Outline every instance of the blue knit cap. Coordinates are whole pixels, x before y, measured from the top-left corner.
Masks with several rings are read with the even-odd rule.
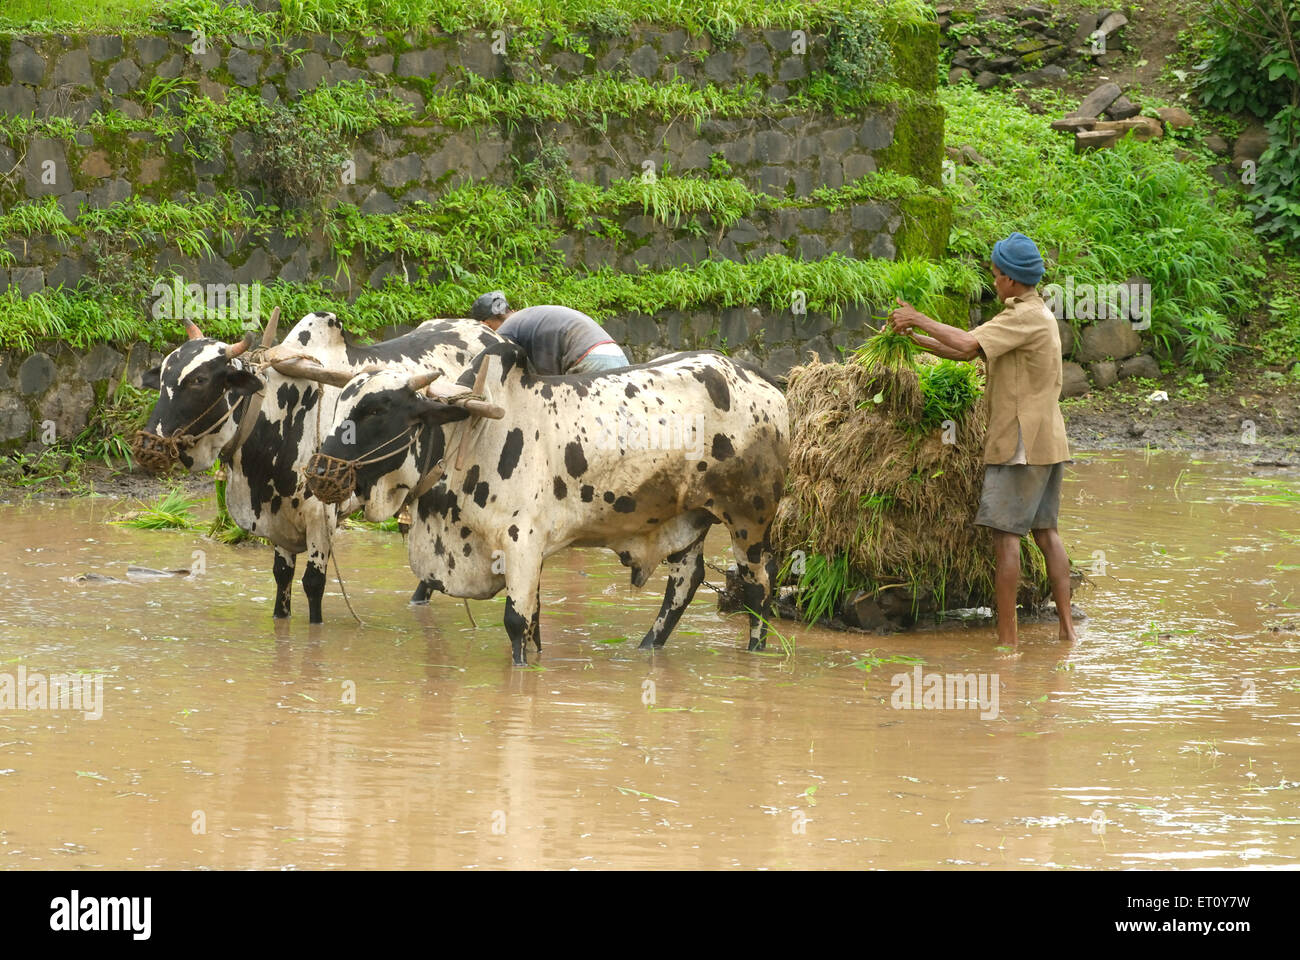
[[[991,261],[1005,274],[1015,281],[1030,286],[1036,286],[1044,272],[1044,264],[1037,247],[1031,239],[1019,232],[1013,232],[1005,239],[994,244]]]

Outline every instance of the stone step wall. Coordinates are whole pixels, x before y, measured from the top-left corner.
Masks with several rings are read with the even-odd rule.
[[[808,33],[805,52],[796,53],[795,31],[739,30],[731,44],[639,24],[625,37],[586,36],[590,57],[543,39],[529,47],[506,40],[504,55],[494,53],[491,34],[291,37],[279,44],[242,36],[207,38],[201,53],[188,33],[153,36],[0,36],[0,113],[86,120],[95,109],[114,109],[138,118],[144,113],[139,94],[155,80],[192,80],[192,91],[222,101],[233,88],[255,90],[268,101],[290,101],[320,84],[362,79],[386,86],[422,113],[430,97],[471,75],[519,83],[564,82],[611,75],[665,82],[758,84],[769,100],[756,116],[673,122],[611,116],[606,122],[488,122],[465,128],[419,122],[373,130],[352,144],[353,171],[329,192],[326,207],[352,202],[367,214],[397,213],[471,181],[510,185],[541,145],[562,148],[570,176],[602,186],[651,171],[681,174],[708,169],[716,155],[752,190],[777,198],[807,198],[819,188],[836,188],[876,171],[907,173],[928,186],[940,184],[943,111],[933,99],[938,28],[933,23],[894,40],[898,79],[916,94],[905,103],[884,105],[850,116],[789,108],[783,101],[826,66],[827,38]],[[637,208],[613,212],[625,235],[618,244],[588,231],[570,230],[554,247],[569,268],[663,269],[713,259],[747,260],[774,253],[814,259],[832,251],[858,257],[941,256],[951,218],[947,202],[918,196],[844,208],[762,210],[727,229],[711,229],[707,216],[677,229],[650,221]],[[238,191],[255,204],[272,201],[252,176],[257,140],[249,130],[220,139],[205,159],[195,159],[184,137],[84,128],[68,139],[35,134],[0,143],[0,207],[53,195],[68,219],[137,197],[159,202]],[[335,261],[319,228],[302,236],[240,234],[229,244],[210,234],[213,255],[190,259],[164,238],[129,251],[135,267],[200,283],[324,279],[345,296],[397,274],[411,277],[439,268],[380,256]],[[98,278],[111,268],[96,263],[92,243],[76,235],[67,244],[42,236],[1,238],[13,259],[0,269],[0,291],[13,287],[24,295]],[[156,109],[179,108],[179,94],[172,93]]]

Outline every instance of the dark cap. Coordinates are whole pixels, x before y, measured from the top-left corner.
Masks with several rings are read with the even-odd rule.
[[[498,290],[480,295],[474,302],[471,308],[470,315],[473,320],[484,321],[496,316],[504,314],[510,309],[503,292]]]

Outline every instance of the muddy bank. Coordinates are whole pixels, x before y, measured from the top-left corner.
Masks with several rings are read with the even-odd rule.
[[[131,468],[124,460],[112,460],[108,466],[102,460],[80,462],[63,452],[53,450],[41,458],[0,458],[0,503],[14,503],[29,499],[48,500],[87,496],[102,496],[150,501],[177,487],[192,497],[204,497],[213,495],[213,476],[178,473],[167,477],[153,477],[138,468]]]
[[[1223,454],[1249,465],[1300,464],[1300,385],[1271,380],[1261,375],[1242,375],[1207,386],[1188,385],[1174,375],[1159,382],[1123,382],[1106,391],[1063,402],[1062,407],[1072,447],[1079,450],[1154,449]],[[1158,390],[1166,393],[1168,400],[1147,399]]]

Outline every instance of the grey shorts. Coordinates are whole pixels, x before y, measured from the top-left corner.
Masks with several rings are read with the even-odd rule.
[[[1033,530],[1057,528],[1061,484],[1065,463],[1050,465],[986,465],[981,496],[975,524],[1022,536]]]

